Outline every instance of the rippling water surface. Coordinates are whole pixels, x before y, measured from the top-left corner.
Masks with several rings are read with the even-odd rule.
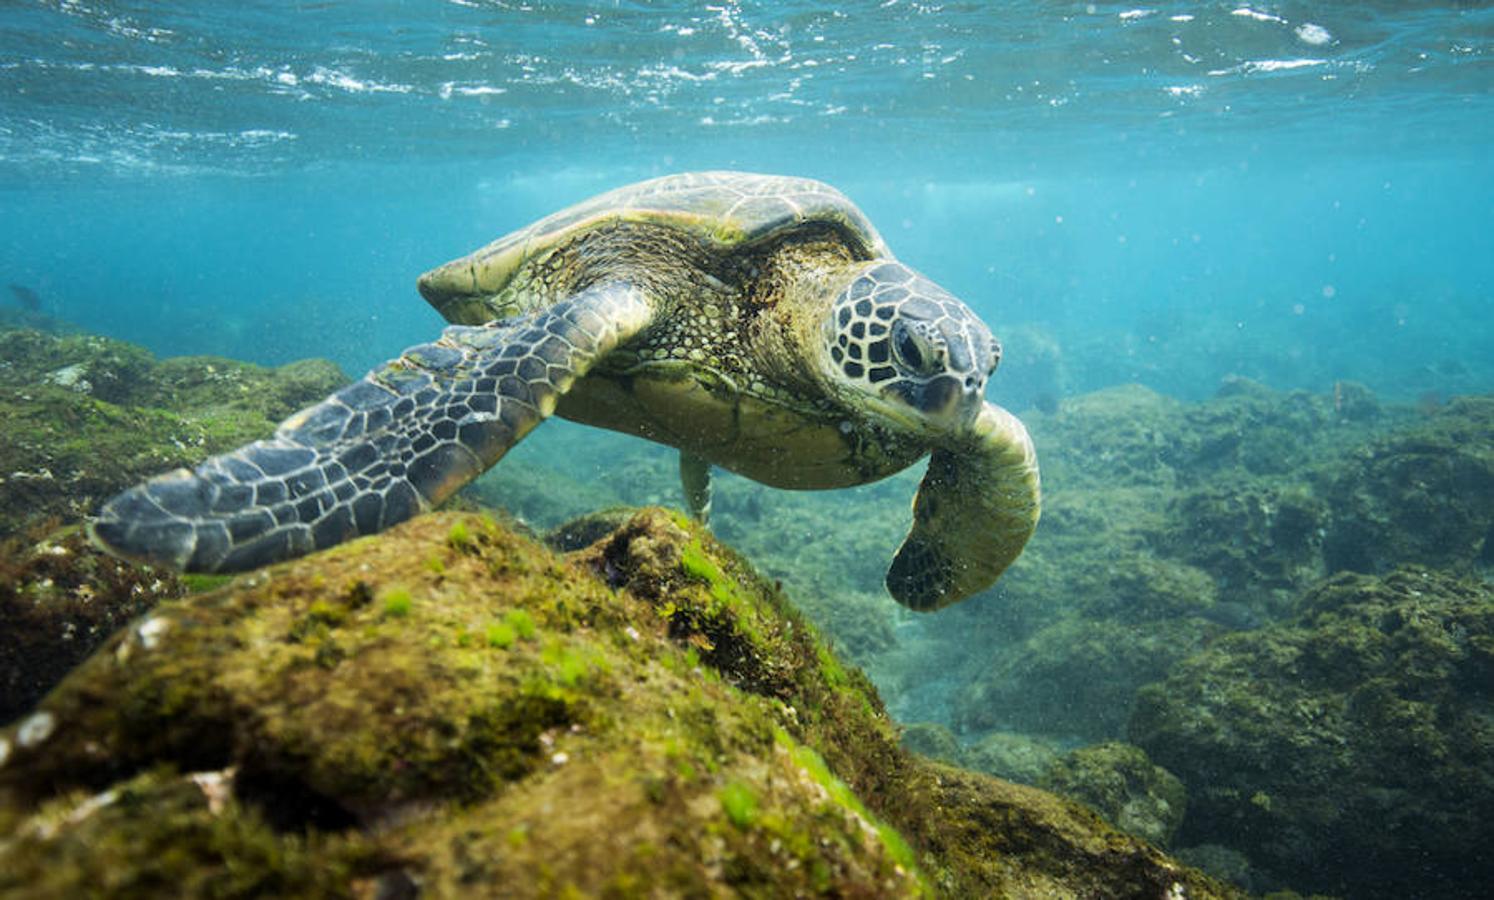
[[[1241,153],[1256,145],[1302,141],[1309,152],[1355,155],[1390,149],[1426,151],[1474,131],[1488,138],[1491,11],[1457,4],[1084,4],[880,2],[822,3],[655,3],[379,2],[115,3],[65,0],[7,5],[0,71],[7,100],[0,124],[0,153],[11,166],[52,171],[261,172],[352,157],[393,162],[565,154],[567,162],[608,165],[636,153],[676,152],[686,162],[696,143],[769,144],[779,156],[831,143],[860,165],[973,163],[996,175],[1064,158],[1170,159],[1184,153]]]
[[[1065,392],[1136,379],[1182,395],[1206,394],[1227,373],[1320,390],[1349,377],[1391,393],[1470,390],[1493,382],[1489,301],[1494,11],[1467,3],[1182,3],[1157,5],[912,2],[787,3],[253,2],[229,4],[47,0],[0,7],[0,188],[6,200],[0,276],[33,289],[57,314],[168,353],[219,352],[271,362],[328,354],[355,372],[438,327],[410,288],[417,272],[591,192],[671,170],[711,167],[788,171],[832,180],[863,205],[902,257],[949,285],[1006,331],[1019,368],[1024,340],[1063,355]]]

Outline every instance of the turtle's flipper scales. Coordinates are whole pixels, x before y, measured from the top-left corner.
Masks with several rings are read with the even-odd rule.
[[[1036,527],[1040,509],[1040,487],[1036,454],[1025,428],[1015,416],[998,406],[986,402],[970,434],[962,437],[954,447],[935,449],[914,503],[914,523],[887,572],[887,587],[897,602],[917,610],[935,610],[959,601],[990,586],[1018,556]]]
[[[525,318],[475,327],[452,326],[435,343],[416,346],[320,403],[287,419],[271,438],[207,460],[191,471],[179,469],[127,490],[106,504],[89,529],[95,540],[118,555],[195,571],[239,571],[294,557],[387,528],[437,504],[494,463],[555,409],[556,400],[601,357],[647,325],[651,309],[641,292],[624,284],[600,284]]]

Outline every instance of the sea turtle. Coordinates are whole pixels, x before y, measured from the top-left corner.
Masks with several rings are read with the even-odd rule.
[[[669,175],[615,190],[550,216],[421,276],[418,291],[452,324],[437,341],[416,346],[280,425],[272,437],[132,487],[106,504],[90,527],[95,540],[116,554],[194,571],[238,571],[290,558],[384,529],[434,506],[492,465],[550,413],[677,447],[688,506],[702,520],[709,512],[709,469],[714,464],[778,488],[825,489],[871,482],[933,454],[914,503],[914,521],[886,576],[892,597],[914,609],[935,609],[991,585],[1023,547],[1038,521],[1039,481],[1034,449],[1020,420],[982,397],[1001,350],[988,329],[962,302],[894,258],[873,226],[841,192],[813,180],[732,172]]]

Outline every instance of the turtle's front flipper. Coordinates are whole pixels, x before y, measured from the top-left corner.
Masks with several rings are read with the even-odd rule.
[[[392,526],[438,503],[486,469],[555,409],[556,400],[600,358],[647,326],[652,310],[642,292],[627,285],[611,283],[595,286],[525,318],[476,327],[452,326],[434,343],[420,345],[283,423],[272,438],[155,478],[122,493],[105,505],[89,529],[97,542],[118,555],[195,571],[239,571],[298,556]]]
[[[1024,426],[1015,416],[998,406],[986,402],[971,431],[959,437],[953,445],[935,450],[914,502],[914,522],[887,574],[887,587],[897,602],[917,610],[934,610],[959,601],[991,585],[1018,556],[1037,525],[1040,507],[1039,474],[1035,451]]]

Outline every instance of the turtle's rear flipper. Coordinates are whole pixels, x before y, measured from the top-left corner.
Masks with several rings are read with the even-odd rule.
[[[210,459],[191,470],[176,470],[127,490],[106,504],[89,529],[96,542],[119,555],[197,572],[239,571],[294,557],[387,528],[441,502],[492,464],[554,410],[557,399],[600,358],[644,328],[651,310],[642,292],[621,283],[600,284],[522,319],[476,327],[452,326],[434,343],[416,346],[325,400],[287,419],[271,438]]]
[[[917,610],[934,610],[959,601],[993,584],[1022,550],[1037,524],[1041,504],[1037,456],[1024,426],[1015,416],[998,406],[986,402],[971,432],[961,437],[955,446],[935,450],[914,502],[914,521],[885,578],[889,591],[899,603]]]

